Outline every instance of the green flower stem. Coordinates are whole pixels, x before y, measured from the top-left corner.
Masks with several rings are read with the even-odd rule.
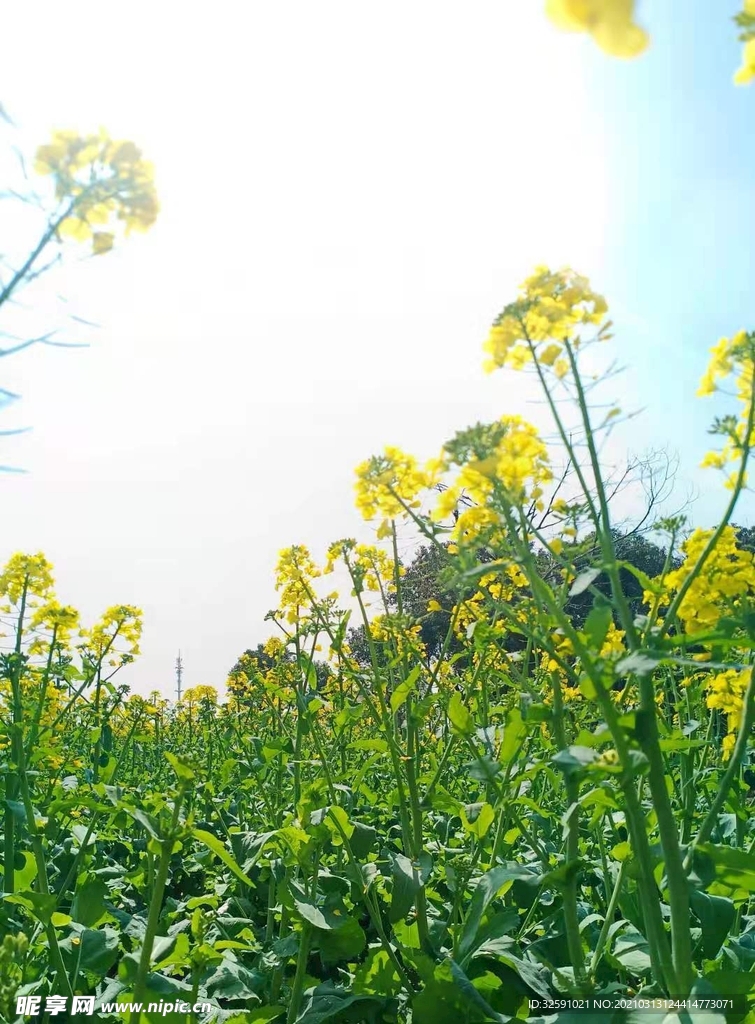
[[[681,852],[678,830],[666,785],[664,759],[660,748],[654,688],[651,676],[645,674],[639,678],[639,685],[642,711],[645,717],[644,727],[646,732],[641,745],[649,763],[648,782],[658,822],[659,835],[665,863],[665,871],[669,897],[672,954],[677,981],[681,987],[671,994],[675,996],[688,996],[694,977],[690,928],[689,888]]]
[[[566,773],[565,778],[567,813],[568,817],[565,866],[568,873],[563,890],[564,921],[568,948],[573,967],[576,984],[579,988],[584,980],[584,955],[579,922],[577,902],[578,888],[577,867],[579,860],[579,781],[573,773]],[[569,745],[564,724],[563,703],[561,685],[557,672],[551,673],[553,700],[553,715],[554,737],[560,751],[566,751]]]
[[[622,786],[625,796],[633,846],[641,867],[640,892],[655,972],[664,978],[671,995],[686,994],[686,980],[691,977],[691,948],[689,942],[689,909],[686,882],[680,871],[681,861],[678,855],[677,876],[667,861],[668,874],[674,874],[674,894],[672,898],[672,913],[676,909],[676,926],[671,925],[676,947],[670,957],[657,894],[653,883],[652,864],[642,810],[631,782],[629,748],[613,706],[599,676],[594,672],[592,681],[624,769]],[[599,504],[598,512],[536,355],[531,339],[527,338],[539,378],[562,441],[574,465],[600,541],[605,570],[609,576],[614,603],[625,631],[630,649],[636,649],[638,641],[631,614],[621,584],[610,526],[608,507],[584,392],[571,344],[565,343],[577,391],[577,398],[585,431]],[[674,846],[678,854],[678,831],[671,815],[672,834],[667,817],[659,827],[665,855],[673,860]],[[663,778],[663,763],[657,741],[657,725],[653,703],[652,720],[656,727],[655,740],[649,741],[661,759],[660,781],[666,803],[668,799]],[[688,957],[682,962],[686,944],[681,933],[686,925]],[[591,661],[590,652],[585,650],[582,660],[585,669]],[[653,756],[656,769],[653,785],[657,790],[657,759]],[[683,972],[680,979],[676,974],[679,969]]]
[[[307,969],[307,963],[313,935],[313,925],[308,921],[304,921],[301,928],[295,974],[287,1017],[287,1024],[292,1024],[298,1017],[304,991]]]
[[[608,936],[620,895],[625,875],[627,861],[623,860],[620,865],[616,880],[609,900],[603,924],[589,966],[589,976],[594,979],[607,942]]]
[[[180,785],[174,802],[172,818],[167,836],[160,841],[160,856],[150,903],[150,908],[135,981],[133,998],[135,1004],[144,1003],[147,987],[147,981],[155,938],[157,934],[171,858],[175,844],[175,835],[186,790],[184,785]],[[132,1008],[130,1019],[131,1024],[139,1024],[142,1011]]]

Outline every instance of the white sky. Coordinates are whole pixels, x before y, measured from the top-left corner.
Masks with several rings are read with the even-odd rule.
[[[40,348],[1,363],[0,385],[22,392],[23,400],[3,413],[2,428],[31,424],[30,434],[3,440],[0,462],[25,466],[27,475],[2,477],[0,559],[17,550],[43,550],[55,565],[59,596],[92,620],[110,603],[137,602],[146,612],[142,659],[122,678],[139,691],[172,690],[176,649],[184,653],[186,685],[221,684],[239,652],[270,635],[262,616],[275,604],[272,570],[280,547],[305,542],[319,559],[331,539],[366,534],[352,505],[353,466],[389,442],[428,457],[458,428],[508,412],[538,413],[525,405],[520,380],[481,374],[481,347],[490,321],[536,262],[570,263],[599,282],[605,233],[609,228],[600,128],[590,114],[581,73],[582,43],[552,30],[537,2],[300,0],[195,5],[133,2],[124,7],[82,2],[73,7],[29,1],[5,11],[0,52],[0,100],[18,124],[27,153],[59,126],[133,139],[156,164],[162,209],[156,228],[109,256],[88,261],[53,281],[78,313],[103,325],[96,333],[79,326],[66,337],[92,346],[74,351]]]

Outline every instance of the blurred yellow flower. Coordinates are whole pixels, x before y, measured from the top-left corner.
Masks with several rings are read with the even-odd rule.
[[[755,78],[755,37],[746,41],[743,48],[742,63],[739,69],[735,72],[734,81],[737,85],[747,84]]]
[[[93,231],[94,227],[124,224],[126,235],[132,230],[145,231],[155,222],[159,210],[152,165],[143,159],[141,152],[132,142],[112,140],[101,128],[98,134],[81,136],[75,131],[61,130],[54,132],[51,143],[39,147],[36,154],[35,169],[38,174],[53,176],[57,200],[66,205],[68,215],[58,224],[58,235],[80,241],[92,240],[93,254],[102,254],[111,250],[115,238],[114,231]]]
[[[649,41],[647,33],[633,21],[634,0],[546,0],[546,13],[558,27],[567,31],[588,32],[602,49],[611,56],[622,57],[635,57],[645,50]]]

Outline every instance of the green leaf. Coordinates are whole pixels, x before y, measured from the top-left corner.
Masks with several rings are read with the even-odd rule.
[[[502,765],[506,765],[513,761],[521,748],[522,742],[527,732],[527,728],[522,718],[519,708],[512,708],[507,712],[503,732],[503,739],[499,755],[499,760]]]
[[[484,914],[491,901],[496,898],[501,889],[516,879],[533,879],[533,870],[523,865],[511,863],[493,868],[481,877],[477,883],[466,914],[457,951],[457,958],[460,964],[464,965],[474,947],[475,940]]]
[[[23,802],[17,800],[5,799],[4,802],[5,806],[10,810],[14,818],[23,823],[26,821],[26,811]]]
[[[663,1019],[662,1024],[726,1024],[727,1020],[726,1015],[702,1007],[698,1009],[691,1009],[667,1014]],[[720,993],[716,992],[706,978],[697,978],[694,982],[688,998],[692,1000],[698,999],[704,1004],[705,1000],[720,998]]]
[[[364,931],[356,920],[352,917],[347,917],[342,926],[336,929],[316,930],[314,942],[315,946],[319,948],[321,957],[324,963],[333,963],[344,960],[356,960],[366,948],[366,939]]]
[[[591,568],[580,573],[574,581],[568,595],[572,597],[577,596],[589,588],[592,584],[603,572],[602,568]]]
[[[477,805],[468,805],[460,807],[459,812],[465,831],[479,839],[483,839],[495,819],[495,813],[493,808],[488,802]],[[476,809],[470,815],[470,808]]]
[[[64,962],[69,971],[75,970],[75,965],[79,964],[79,969],[104,977],[119,957],[119,934],[114,928],[90,929],[74,923],[68,936],[59,943]]]
[[[389,916],[389,921],[393,924],[404,919],[413,905],[417,891],[423,886],[432,871],[432,861],[429,855],[423,853],[415,866],[408,858],[400,854],[391,854],[391,862],[393,881],[392,895]]]
[[[616,665],[616,670],[619,675],[646,675],[654,671],[661,660],[661,657],[650,652],[641,652],[637,651],[618,661]]]
[[[569,775],[582,770],[596,758],[596,752],[588,747],[575,745],[560,751],[550,759],[555,764],[567,775]]]
[[[409,674],[406,679],[399,684],[391,695],[390,701],[391,711],[394,713],[403,705],[412,692],[416,689],[421,671],[421,666],[416,666]]]
[[[693,870],[706,888],[714,880],[735,891],[755,892],[755,855],[739,849],[707,843],[698,845],[695,849],[693,857]]]
[[[294,899],[296,909],[301,917],[321,931],[341,929],[349,919],[347,912],[340,897],[336,895],[326,898],[322,906],[318,906],[313,900],[308,898],[300,886],[295,883],[291,882],[289,887]]]
[[[483,1013],[485,1021],[493,1021],[497,1024],[507,1024],[512,1018],[497,1012],[489,1005],[473,982],[469,979],[460,965],[451,958],[450,965],[452,978],[462,996],[474,1007]]]
[[[353,993],[393,997],[399,996],[403,986],[395,966],[386,951],[381,948],[372,950],[363,964],[359,966],[355,974],[352,989]]]
[[[452,726],[453,732],[464,737],[471,737],[475,730],[474,721],[470,713],[463,703],[461,695],[455,691],[448,703],[447,714]]]
[[[252,880],[243,872],[241,868],[221,841],[211,833],[200,829],[194,829],[193,834],[194,838],[207,847],[231,870],[233,874],[248,886],[254,887]]]
[[[332,805],[325,816],[323,822],[331,833],[331,841],[334,846],[341,846],[343,843],[343,835],[350,839],[354,831],[354,825],[350,822],[346,811],[341,807],[337,805]]]
[[[104,901],[109,891],[103,879],[96,876],[91,876],[78,883],[72,904],[71,913],[73,920],[84,926],[92,927],[98,923],[108,912]]]
[[[584,623],[584,631],[594,651],[600,651],[606,636],[613,622],[613,614],[610,604],[603,599],[596,598],[595,602]]]
[[[265,1024],[285,1014],[287,1009],[283,1006],[277,1005],[271,1006],[262,1006],[251,1009],[235,1015],[227,1019],[225,1024]]]
[[[627,970],[640,974],[646,973],[650,970],[651,964],[649,953],[649,948],[646,938],[638,931],[632,928],[628,928],[614,941],[613,956]]]
[[[693,889],[690,893],[690,904],[702,927],[702,954],[705,959],[714,960],[717,956],[720,949],[726,939],[737,912],[732,901],[724,897],[710,895]]]
[[[6,902],[24,907],[44,925],[49,925],[57,903],[57,896],[47,893],[43,894],[27,890],[14,894],[7,894],[2,897]]]
[[[338,1016],[348,1009],[350,1019],[356,1022],[373,1018],[372,1011],[378,1009],[385,1001],[374,996],[355,993],[334,985],[331,981],[306,990],[302,1003],[301,1010],[294,1024],[318,1024]]]

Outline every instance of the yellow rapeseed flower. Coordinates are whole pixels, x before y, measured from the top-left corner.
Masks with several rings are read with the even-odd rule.
[[[55,131],[51,144],[38,147],[35,165],[36,173],[53,176],[57,200],[69,206],[69,215],[59,224],[58,235],[80,241],[92,240],[93,254],[103,254],[112,248],[115,236],[113,230],[94,230],[101,228],[112,228],[119,223],[124,225],[126,235],[132,230],[145,231],[155,222],[159,208],[154,182],[154,169],[132,142],[112,140],[101,128],[98,134],[82,136],[73,131]]]
[[[435,482],[439,468],[438,460],[434,460],[421,470],[415,457],[394,446],[387,446],[381,456],[374,456],[356,467],[356,506],[366,520],[371,520],[379,516],[383,517],[383,523],[378,535],[386,535],[389,530],[389,520],[406,517],[409,509],[416,509],[420,507],[418,496]]]
[[[742,64],[739,69],[735,72],[734,81],[737,85],[747,84],[755,78],[755,38],[747,40],[744,44],[742,59]]]
[[[635,57],[645,50],[649,41],[647,33],[633,21],[634,0],[546,0],[546,13],[559,28],[569,31],[588,32],[602,49],[611,56],[624,57]]]
[[[738,547],[735,529],[728,525],[722,533],[715,547],[687,592],[677,612],[688,634],[705,632],[714,628],[733,603],[755,593],[755,564],[752,553]],[[666,575],[664,584],[668,592],[661,603],[669,604],[669,595],[681,588],[712,536],[713,530],[696,529],[681,547],[686,558],[680,567]],[[652,595],[647,594],[645,603],[652,603]]]
[[[520,370],[531,360],[533,348],[540,366],[552,368],[557,377],[563,377],[568,370],[568,363],[563,357],[565,339],[573,339],[576,346],[579,341],[578,334],[581,328],[588,325],[601,325],[598,336],[603,338],[609,322],[604,322],[607,306],[604,298],[591,289],[588,279],[567,268],[554,272],[542,265],[520,285],[518,300],[507,306],[493,324],[483,348],[489,357],[484,365],[488,372],[504,366]]]

